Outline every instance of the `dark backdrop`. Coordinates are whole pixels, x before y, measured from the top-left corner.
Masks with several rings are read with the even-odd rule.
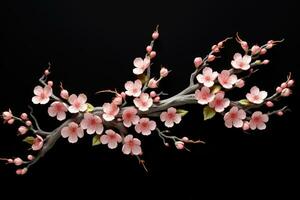
[[[173,71],[162,84],[165,92],[174,94],[186,86],[190,74],[193,70],[193,58],[197,56],[205,56],[210,49],[211,45],[237,32],[251,44],[261,44],[267,40],[285,38],[285,42],[271,50],[267,57],[271,60],[270,64],[249,80],[248,89],[253,83],[266,90],[273,90],[276,84],[283,82],[288,72],[293,72],[295,79],[299,79],[298,70],[300,63],[298,58],[299,38],[299,18],[296,4],[288,1],[278,3],[269,1],[172,1],[168,2],[140,1],[136,3],[125,1],[118,2],[86,1],[7,1],[1,7],[1,38],[0,81],[1,85],[0,102],[1,111],[10,108],[15,112],[26,111],[32,95],[32,90],[49,60],[53,65],[51,77],[57,85],[61,80],[72,93],[86,92],[92,104],[101,105],[108,98],[103,95],[94,97],[94,92],[103,89],[123,88],[124,81],[135,78],[132,74],[132,62],[135,57],[144,56],[144,50],[156,25],[160,24],[160,38],[157,46],[158,56],[155,60],[157,69],[162,63]],[[198,106],[187,107],[191,112],[172,132],[177,135],[184,135],[205,140],[208,144],[190,146],[191,152],[179,152],[172,148],[165,148],[158,137],[153,134],[144,140],[144,156],[150,173],[145,173],[134,158],[123,156],[120,151],[109,151],[103,146],[92,148],[90,144],[91,137],[86,137],[73,146],[63,139],[23,177],[15,177],[13,169],[1,164],[0,171],[1,180],[14,180],[14,187],[30,182],[36,187],[54,180],[59,183],[77,187],[90,186],[105,191],[110,188],[127,186],[133,190],[139,187],[146,191],[149,186],[157,189],[152,194],[157,195],[156,191],[163,190],[165,194],[183,194],[189,197],[196,195],[201,196],[208,188],[217,191],[226,186],[228,192],[233,194],[241,189],[246,196],[257,191],[267,191],[266,194],[275,194],[285,191],[289,194],[294,189],[290,183],[297,179],[298,173],[296,162],[299,150],[296,138],[297,132],[298,93],[296,87],[294,96],[283,103],[288,103],[293,111],[282,118],[272,117],[266,131],[247,134],[235,129],[226,129],[220,116],[206,123],[202,123],[202,109]],[[0,125],[0,156],[13,156],[27,148],[18,140],[14,133],[14,128]],[[48,129],[58,124],[54,120],[49,120],[44,108],[35,106],[42,125]],[[228,48],[222,56],[230,58],[238,46],[229,41]],[[168,186],[175,186],[172,190],[165,189]],[[90,180],[97,180],[93,185]]]

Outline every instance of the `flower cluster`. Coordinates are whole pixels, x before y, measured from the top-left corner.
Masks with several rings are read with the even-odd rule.
[[[185,146],[189,143],[205,143],[200,140],[195,141],[184,137],[171,136],[169,129],[181,122],[183,117],[189,112],[179,107],[188,104],[200,104],[203,108],[204,121],[212,118],[219,113],[224,119],[225,128],[239,128],[244,131],[259,130],[265,129],[270,116],[274,114],[281,116],[287,111],[287,107],[274,108],[279,100],[292,94],[292,87],[294,83],[290,74],[286,81],[277,87],[273,95],[268,95],[268,92],[262,90],[257,86],[252,86],[242,99],[231,100],[226,94],[232,90],[245,87],[245,82],[248,77],[258,70],[259,66],[268,64],[269,60],[259,60],[260,56],[266,54],[268,50],[280,42],[272,40],[261,46],[255,45],[249,48],[248,43],[244,41],[237,35],[237,40],[244,52],[235,52],[232,57],[230,68],[217,71],[212,66],[212,62],[217,59],[220,52],[230,37],[212,46],[210,54],[203,58],[197,56],[194,60],[195,71],[191,75],[189,85],[179,93],[169,98],[163,98],[165,93],[159,90],[159,82],[169,76],[170,72],[167,67],[161,67],[158,77],[153,76],[150,69],[156,56],[154,49],[155,42],[159,37],[158,27],[153,33],[151,42],[146,47],[146,53],[144,57],[138,57],[134,59],[132,72],[137,78],[126,81],[122,90],[118,91],[105,90],[98,92],[114,94],[111,101],[105,102],[100,107],[95,107],[89,103],[86,94],[72,94],[61,86],[60,94],[56,96],[53,91],[53,81],[47,81],[50,73],[50,63],[40,80],[40,84],[35,87],[33,91],[32,104],[48,105],[48,116],[63,122],[60,126],[49,132],[42,130],[34,116],[32,108],[30,114],[22,113],[19,117],[14,115],[10,109],[1,114],[5,124],[13,124],[17,122],[21,124],[18,128],[18,133],[25,143],[29,143],[35,155],[28,154],[26,161],[19,158],[1,158],[8,163],[18,166],[16,173],[21,175],[26,173],[29,167],[40,159],[55,143],[61,137],[66,138],[69,143],[77,143],[85,134],[93,135],[92,146],[102,144],[111,149],[119,149],[126,155],[135,155],[144,167],[144,161],[140,159],[143,153],[142,146],[143,138],[155,133],[162,139],[164,145],[169,146],[170,140],[178,150],[189,149]]]

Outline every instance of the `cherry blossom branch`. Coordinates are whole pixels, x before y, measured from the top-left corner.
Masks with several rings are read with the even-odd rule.
[[[95,107],[89,103],[86,95],[82,93],[78,95],[71,94],[60,84],[60,97],[54,95],[52,88],[54,83],[47,80],[50,73],[51,63],[39,80],[42,86],[38,85],[34,88],[33,104],[45,105],[51,102],[48,108],[48,115],[62,122],[60,126],[49,132],[42,130],[36,118],[33,114],[33,109],[29,105],[30,113],[30,119],[26,113],[22,113],[19,117],[15,116],[10,109],[1,114],[5,124],[15,124],[15,121],[22,124],[18,129],[18,136],[24,137],[23,141],[30,144],[34,155],[28,154],[26,161],[19,157],[9,158],[0,158],[1,160],[19,167],[15,172],[20,175],[27,173],[29,167],[38,162],[55,144],[60,137],[67,138],[70,143],[75,143],[86,134],[93,135],[92,142],[93,146],[101,144],[106,145],[110,149],[116,149],[119,145],[124,155],[134,155],[147,172],[145,162],[142,158],[143,153],[141,140],[154,132],[160,137],[165,145],[169,146],[169,142],[173,142],[175,147],[180,150],[188,150],[185,144],[204,144],[203,140],[191,140],[185,136],[181,138],[169,134],[171,129],[175,124],[179,124],[188,111],[180,108],[185,105],[200,104],[203,108],[203,119],[208,120],[219,114],[224,120],[224,125],[228,128],[241,128],[244,132],[266,129],[266,124],[269,120],[269,116],[276,114],[281,116],[290,109],[285,106],[279,109],[273,109],[274,103],[278,104],[281,99],[291,95],[294,82],[289,74],[286,81],[276,88],[276,92],[268,97],[268,92],[261,90],[254,85],[244,98],[237,100],[231,100],[225,96],[232,90],[244,88],[245,80],[258,71],[260,66],[269,64],[269,60],[257,60],[261,55],[265,55],[267,51],[282,41],[271,40],[262,46],[254,45],[250,47],[237,33],[236,40],[244,50],[244,54],[235,53],[231,62],[231,69],[225,69],[220,72],[215,71],[208,65],[216,59],[221,57],[217,55],[224,46],[224,43],[232,38],[228,38],[211,47],[210,53],[203,58],[197,56],[194,60],[195,71],[191,73],[189,84],[185,89],[172,96],[165,98],[166,93],[158,91],[160,81],[164,80],[171,72],[165,67],[161,67],[158,78],[152,77],[151,70],[156,53],[154,49],[154,43],[159,38],[158,25],[153,33],[151,42],[146,48],[145,58],[139,57],[133,60],[134,67],[133,72],[138,77],[133,81],[128,81],[124,84],[125,89],[120,92],[116,90],[102,90],[96,93],[109,93],[114,95],[111,101]],[[264,113],[260,109],[267,107],[268,112]],[[159,120],[165,128],[161,130]]]

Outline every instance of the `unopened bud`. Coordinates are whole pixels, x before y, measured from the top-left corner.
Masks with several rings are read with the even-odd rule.
[[[155,40],[159,37],[159,35],[158,31],[156,31],[152,33],[152,39]]]
[[[213,55],[209,55],[207,61],[210,62],[214,61],[216,57]]]
[[[202,58],[200,57],[196,57],[194,60],[194,64],[197,69],[203,62]]]
[[[273,107],[274,105],[275,104],[271,101],[267,101],[266,104],[267,107]]]

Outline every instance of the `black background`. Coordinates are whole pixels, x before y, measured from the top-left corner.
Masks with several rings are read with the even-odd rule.
[[[164,91],[174,95],[188,84],[189,75],[193,70],[193,59],[197,56],[204,56],[209,52],[211,45],[238,32],[251,44],[262,44],[270,39],[278,39],[285,38],[285,42],[272,49],[266,57],[272,62],[249,80],[247,86],[241,94],[245,93],[254,84],[265,90],[271,91],[284,80],[288,72],[293,72],[294,79],[299,80],[298,69],[300,63],[298,58],[299,40],[299,18],[296,4],[288,1],[283,2],[259,1],[197,1],[171,2],[141,1],[136,3],[125,1],[118,2],[84,1],[8,1],[1,6],[1,38],[0,81],[1,85],[0,102],[1,111],[10,108],[16,113],[26,112],[32,96],[32,91],[49,60],[53,65],[51,77],[57,86],[61,80],[71,93],[85,92],[93,105],[101,105],[110,98],[104,95],[94,96],[94,92],[103,89],[121,89],[125,81],[134,79],[132,72],[132,63],[133,59],[144,55],[145,47],[150,41],[152,32],[158,23],[160,27],[160,36],[157,46],[158,56],[153,67],[158,69],[162,63],[173,71],[161,85]],[[163,191],[165,195],[182,194],[186,197],[200,196],[209,189],[214,189],[213,195],[222,189],[227,188],[226,193],[234,194],[238,191],[243,191],[242,195],[247,196],[263,190],[266,194],[290,194],[294,189],[292,182],[297,181],[298,173],[296,162],[298,158],[297,123],[297,102],[299,95],[296,85],[294,95],[282,104],[288,103],[293,111],[280,118],[275,116],[271,118],[266,131],[246,134],[239,130],[225,128],[221,116],[209,121],[202,123],[202,110],[200,106],[187,106],[190,112],[180,125],[173,129],[173,134],[180,136],[184,135],[205,140],[208,144],[190,146],[191,152],[179,152],[174,148],[165,148],[160,140],[155,134],[143,139],[144,157],[150,173],[145,173],[134,158],[123,156],[120,151],[109,151],[105,146],[91,147],[90,137],[86,137],[73,146],[63,139],[23,177],[15,177],[13,168],[0,164],[0,180],[13,180],[15,187],[29,185],[39,186],[64,187],[69,186],[75,190],[86,186],[98,193],[97,188],[103,193],[109,189],[118,188],[114,194],[121,188],[127,187],[133,191],[139,188],[156,196],[158,191]],[[5,157],[17,155],[27,148],[14,134],[15,128],[0,125],[0,156]],[[217,63],[216,70],[227,66],[234,52],[241,49],[233,42],[228,42],[228,48],[220,55],[228,59]],[[49,130],[57,125],[56,121],[48,118],[44,107],[34,106],[42,125]],[[53,179],[57,183],[49,184]],[[165,189],[173,185],[173,189]],[[90,181],[96,180],[97,184]]]

